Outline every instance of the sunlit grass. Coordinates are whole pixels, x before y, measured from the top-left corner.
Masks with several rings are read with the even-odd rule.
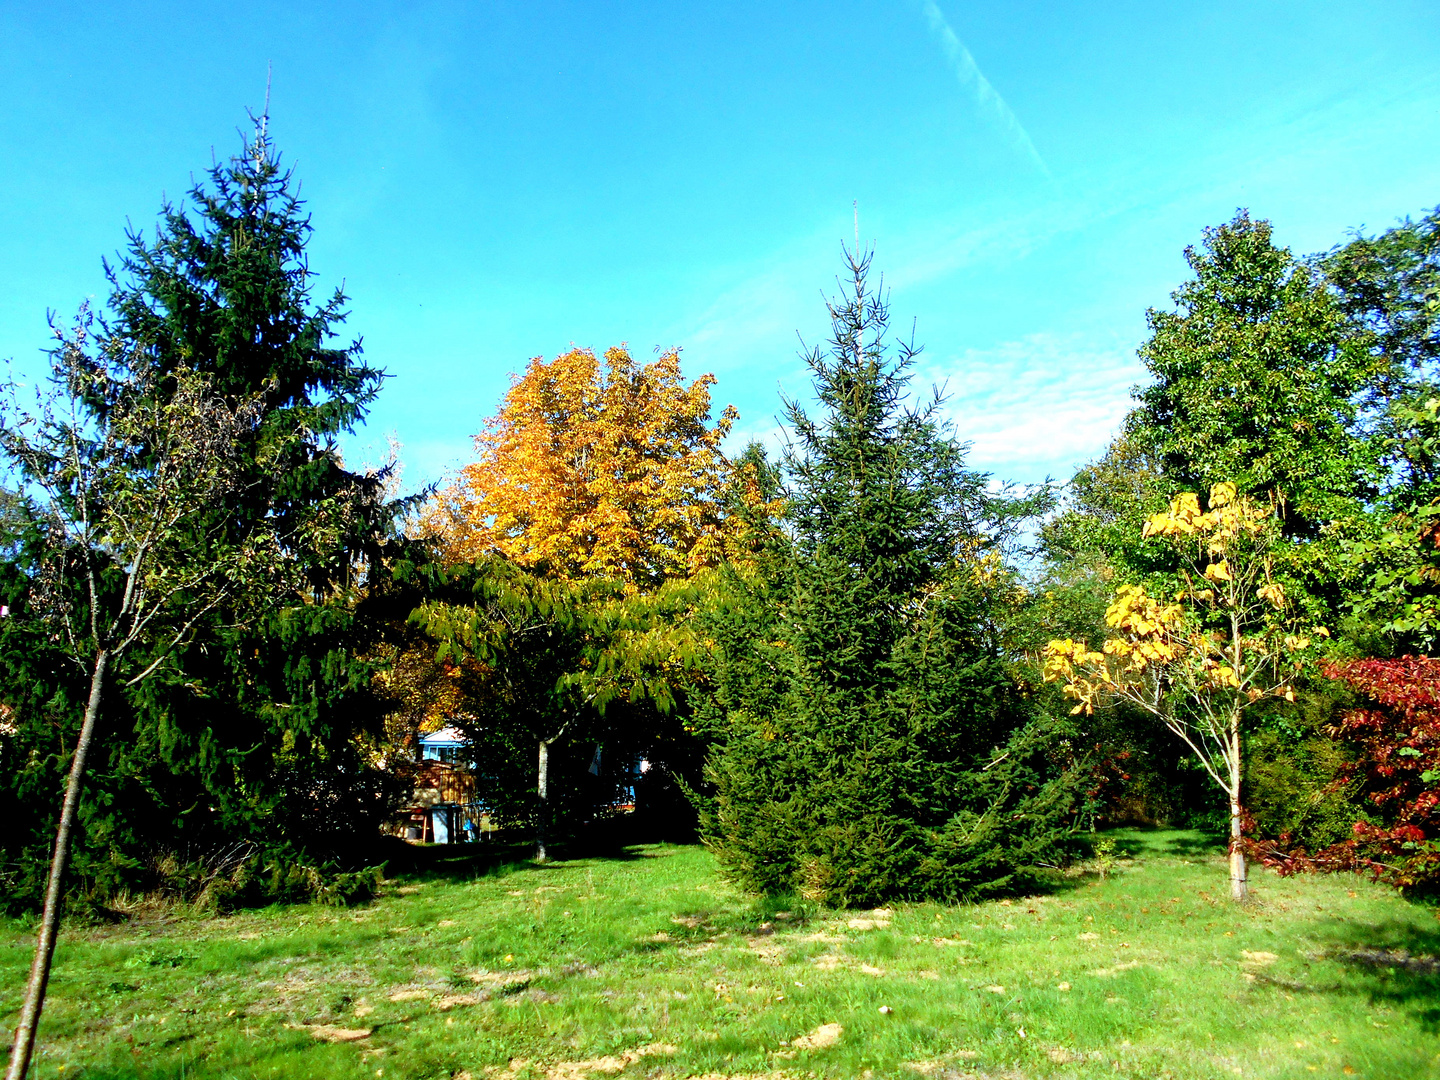
[[[1295,1077],[1352,1075],[1383,1080],[1440,1075],[1440,970],[1420,958],[1438,951],[1435,913],[1352,878],[1285,880],[1257,875],[1254,903],[1240,909],[1228,902],[1222,856],[1191,833],[1114,833],[1131,855],[1105,882],[1091,874],[1071,877],[1051,895],[971,906],[904,904],[882,912],[824,912],[744,898],[720,880],[702,848],[632,848],[628,858],[507,867],[472,880],[420,879],[391,882],[387,896],[364,909],[280,908],[228,917],[139,922],[108,929],[73,928],[62,941],[42,1035],[38,1077],[454,1077],[553,1078],[727,1075],[1085,1077]],[[29,955],[30,936],[14,926],[0,938],[0,984],[7,1021],[12,1023]]]

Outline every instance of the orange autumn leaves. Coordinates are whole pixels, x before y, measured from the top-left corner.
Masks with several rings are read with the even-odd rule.
[[[549,361],[536,357],[513,382],[498,411],[476,437],[477,458],[432,503],[424,524],[440,538],[447,558],[463,562],[498,553],[520,565],[568,581],[590,578],[618,579],[629,592],[650,590],[666,579],[685,577],[723,557],[725,546],[723,504],[731,472],[719,446],[738,414],[728,406],[717,423],[710,424],[712,374],[684,384],[678,351],[667,351],[648,364],[638,364],[622,345],[598,358],[591,349],[574,349]]]

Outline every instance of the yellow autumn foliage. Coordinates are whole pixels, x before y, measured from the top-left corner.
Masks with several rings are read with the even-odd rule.
[[[1263,601],[1268,608],[1283,612],[1289,604],[1282,586],[1271,579],[1268,549],[1275,525],[1273,510],[1239,494],[1233,482],[1212,485],[1204,513],[1197,493],[1175,495],[1166,511],[1147,518],[1141,535],[1169,540],[1182,555],[1184,585],[1173,603],[1151,596],[1139,585],[1120,585],[1104,615],[1110,633],[1098,652],[1069,639],[1050,642],[1041,655],[1045,680],[1063,682],[1066,695],[1078,701],[1073,712],[1092,712],[1102,698],[1117,695],[1158,709],[1157,686],[1179,682],[1198,695],[1240,692],[1247,701],[1269,696],[1294,697],[1287,682],[1257,687],[1252,661],[1268,669],[1282,657],[1302,654],[1312,645],[1310,636],[1280,635],[1255,610],[1249,597]],[[1222,612],[1241,613],[1240,618],[1262,621],[1237,637],[1205,628],[1206,620]],[[1212,587],[1196,588],[1201,578]],[[1313,635],[1328,636],[1318,626]]]
[[[513,382],[497,413],[474,439],[478,456],[430,505],[423,524],[441,539],[445,555],[455,562],[498,553],[527,568],[540,569],[563,580],[597,577],[620,580],[628,590],[648,589],[669,578],[686,577],[722,558],[726,544],[721,503],[731,472],[719,446],[738,414],[729,406],[714,424],[710,423],[712,375],[683,383],[678,350],[667,351],[648,364],[638,364],[622,345],[598,358],[591,349],[574,349],[549,361],[537,356]]]

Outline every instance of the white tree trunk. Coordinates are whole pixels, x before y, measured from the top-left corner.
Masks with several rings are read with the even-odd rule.
[[[538,779],[537,784],[538,806],[536,861],[543,862],[547,861],[546,836],[549,814],[548,791],[548,762],[550,742],[541,738],[538,745]]]
[[[1230,815],[1230,831],[1229,864],[1232,901],[1245,902],[1248,897],[1247,864],[1242,845],[1241,768],[1241,740],[1238,717],[1232,723],[1229,734],[1231,745],[1228,794]]]

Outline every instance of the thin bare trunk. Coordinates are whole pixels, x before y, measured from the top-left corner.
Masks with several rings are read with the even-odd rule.
[[[536,861],[543,862],[547,861],[546,836],[549,814],[548,791],[548,764],[550,740],[540,739],[538,746],[538,773],[537,792],[539,801],[537,827],[537,840]]]
[[[1241,770],[1241,744],[1238,715],[1232,722],[1229,733],[1230,749],[1229,787],[1230,833],[1229,862],[1232,901],[1245,902],[1248,897],[1247,865],[1242,843]]]
[[[23,1080],[32,1059],[38,1025],[48,983],[60,920],[63,897],[63,879],[70,849],[72,829],[76,820],[86,761],[99,715],[102,688],[109,660],[109,652],[101,649],[95,660],[88,703],[70,771],[52,858],[42,919],[29,981],[16,1031],[6,1080]]]

